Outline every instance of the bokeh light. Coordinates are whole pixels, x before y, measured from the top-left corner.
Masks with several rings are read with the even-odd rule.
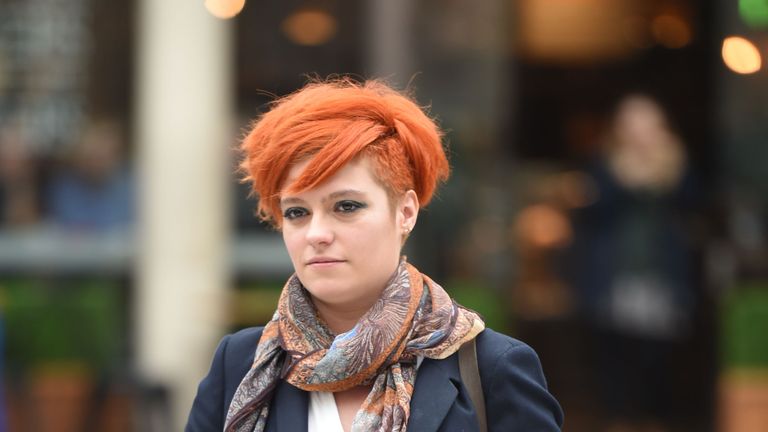
[[[676,49],[681,48],[689,44],[692,38],[692,32],[689,24],[684,19],[677,15],[669,14],[662,14],[654,18],[651,24],[651,32],[655,40],[660,44],[668,48]]]
[[[522,210],[519,215],[514,226],[514,234],[526,244],[537,248],[546,249],[558,248],[566,245],[571,241],[572,235],[571,225],[563,212],[553,206],[546,204],[533,204]]]
[[[745,74],[749,74],[757,72],[762,66],[762,61],[760,53],[754,44],[745,38],[734,36],[725,38],[723,42],[722,47],[722,56],[726,66],[736,73]]]
[[[303,8],[296,11],[286,18],[282,24],[282,29],[290,41],[299,45],[312,46],[322,45],[332,39],[336,32],[337,25],[336,20],[331,14],[326,11],[318,9]]]
[[[245,0],[205,0],[205,8],[214,16],[221,19],[227,19],[232,18],[241,12],[245,4]]]

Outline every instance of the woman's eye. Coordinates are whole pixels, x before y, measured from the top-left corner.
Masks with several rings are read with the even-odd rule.
[[[343,213],[352,213],[360,209],[365,207],[365,204],[355,201],[347,200],[337,202],[336,207],[336,211]]]
[[[291,220],[293,220],[306,215],[307,213],[306,209],[296,207],[292,207],[285,210],[283,214],[284,219]]]

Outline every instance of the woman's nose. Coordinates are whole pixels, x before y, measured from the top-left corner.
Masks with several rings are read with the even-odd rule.
[[[306,235],[307,241],[315,247],[327,245],[333,241],[334,235],[331,222],[326,218],[321,215],[315,215],[311,220],[308,227]]]

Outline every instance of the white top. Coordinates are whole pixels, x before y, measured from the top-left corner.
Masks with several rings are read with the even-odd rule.
[[[310,391],[309,396],[308,423],[308,432],[344,432],[333,393],[321,391]],[[419,356],[417,359],[416,369],[422,364],[423,357]]]
[[[316,391],[311,391],[309,396],[308,425],[308,432],[343,432],[342,426],[334,396],[332,392]]]

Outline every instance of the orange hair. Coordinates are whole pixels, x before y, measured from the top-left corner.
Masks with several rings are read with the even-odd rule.
[[[374,176],[387,190],[391,197],[396,197],[410,189],[415,190],[422,208],[429,203],[438,183],[446,180],[449,174],[449,166],[441,141],[441,133],[434,121],[411,99],[377,80],[359,83],[347,78],[312,82],[295,92],[272,103],[271,109],[255,121],[241,145],[244,156],[240,166],[245,174],[243,181],[252,182],[252,192],[259,196],[258,216],[277,227],[281,226],[282,218],[279,203],[281,188],[295,193],[310,189],[322,183],[357,156],[368,156],[373,163]],[[283,185],[292,165],[308,158],[312,159],[299,178],[289,185]]]

